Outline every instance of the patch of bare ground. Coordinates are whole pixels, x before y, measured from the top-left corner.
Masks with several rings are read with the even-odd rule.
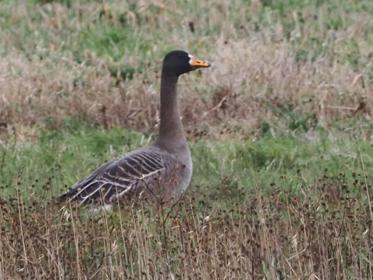
[[[186,197],[169,213],[169,209],[156,209],[127,207],[115,210],[112,214],[93,217],[67,207],[63,209],[51,203],[40,203],[40,198],[23,201],[20,196],[0,201],[0,221],[1,227],[0,252],[0,278],[5,279],[15,278],[80,279],[124,278],[129,279],[280,279],[352,279],[371,279],[373,275],[372,266],[372,214],[367,203],[361,198],[371,186],[367,186],[365,180],[359,175],[354,175],[356,179],[351,188],[342,173],[339,177],[323,176],[313,186],[301,187],[297,193],[278,191],[267,193],[259,190],[253,195],[235,194],[236,199],[224,192],[224,184],[216,191],[214,200],[232,199],[229,207],[216,207],[211,204],[210,193],[200,193],[198,189],[192,194]],[[51,187],[47,182],[44,187],[48,194]],[[272,189],[277,189],[274,182]]]

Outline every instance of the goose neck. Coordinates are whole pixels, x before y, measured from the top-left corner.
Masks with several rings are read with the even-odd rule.
[[[180,119],[180,116],[177,99],[177,86],[178,76],[174,75],[167,75],[167,73],[162,73],[161,84],[160,120],[159,141],[162,143],[166,143],[166,145],[176,145],[185,140],[182,123]]]

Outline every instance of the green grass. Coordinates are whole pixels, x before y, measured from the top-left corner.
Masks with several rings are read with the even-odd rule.
[[[214,193],[219,186],[228,180],[231,191],[242,190],[247,193],[255,192],[258,188],[267,191],[278,189],[296,191],[301,186],[311,185],[325,174],[336,177],[340,175],[341,171],[347,176],[346,180],[352,181],[352,174],[367,176],[367,180],[371,185],[373,177],[368,171],[373,167],[373,155],[372,142],[354,139],[344,133],[340,133],[337,139],[334,134],[320,130],[316,132],[316,139],[308,140],[304,133],[296,133],[292,135],[272,136],[268,134],[254,141],[250,140],[227,140],[221,141],[203,140],[196,140],[191,143],[194,165],[194,177],[191,192],[196,184],[205,193]],[[11,193],[15,191],[12,186],[18,182],[23,187],[25,191],[37,181],[41,184],[47,180],[52,180],[54,188],[52,192],[55,195],[62,192],[65,185],[70,185],[89,174],[92,170],[108,160],[119,157],[127,152],[140,146],[148,144],[153,138],[152,134],[147,137],[142,134],[120,129],[113,129],[107,130],[74,121],[68,121],[62,130],[42,130],[36,140],[32,142],[19,143],[13,138],[8,139],[2,146],[2,164],[0,170],[0,174],[2,178],[3,194]],[[224,197],[220,197],[218,204],[224,203]]]
[[[80,6],[67,1],[36,1],[18,6],[18,8],[10,2],[4,2],[1,7],[2,20],[0,22],[4,34],[10,35],[17,44],[6,44],[2,46],[2,52],[18,49],[26,53],[42,52],[44,50],[56,49],[60,52],[73,52],[79,61],[84,61],[87,49],[100,56],[108,56],[115,62],[124,59],[128,56],[135,56],[143,59],[163,54],[175,44],[171,37],[178,28],[181,34],[185,34],[190,42],[191,51],[210,48],[214,43],[205,41],[206,36],[216,37],[225,29],[224,22],[231,22],[237,30],[231,39],[244,36],[247,30],[268,31],[278,24],[282,26],[285,40],[289,40],[298,57],[307,57],[312,60],[324,55],[326,51],[333,51],[332,37],[334,32],[343,32],[349,25],[358,23],[356,17],[363,15],[367,17],[373,12],[373,5],[368,1],[339,1],[335,0],[325,1],[261,1],[260,9],[246,1],[236,0],[227,4],[217,3],[208,7],[198,1],[191,3],[181,1],[176,5],[178,13],[173,13],[173,9],[167,9],[167,4],[161,5],[151,4],[141,7],[135,0],[117,5],[116,1],[110,1],[104,4],[98,2],[80,1]],[[343,58],[351,52],[353,57],[346,60],[355,61],[362,56],[354,50],[359,47],[354,37],[346,38],[348,50],[335,54]],[[181,18],[195,23],[195,36],[190,35]],[[372,34],[366,26],[362,26],[366,43],[372,41]],[[172,23],[166,24],[159,19],[150,17],[157,12],[161,18],[166,17]],[[224,20],[216,18],[209,19],[207,15],[212,12],[220,15]],[[75,22],[79,16],[79,25]],[[16,10],[22,11],[17,15]],[[155,41],[160,43],[154,46]]]

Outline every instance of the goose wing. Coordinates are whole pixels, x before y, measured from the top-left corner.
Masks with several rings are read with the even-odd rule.
[[[148,149],[141,149],[128,154],[122,158],[105,164],[97,169],[87,178],[77,183],[68,191],[59,198],[63,201],[77,201],[81,204],[96,202],[112,203],[121,198],[126,197],[131,197],[145,191],[153,192],[155,181],[159,183],[166,174],[169,167],[176,163],[175,158],[170,155],[162,153],[156,150]]]

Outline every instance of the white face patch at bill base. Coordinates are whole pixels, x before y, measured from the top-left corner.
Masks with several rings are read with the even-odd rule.
[[[189,64],[192,65],[192,62],[194,57],[192,55],[188,54],[189,59],[190,57]]]

